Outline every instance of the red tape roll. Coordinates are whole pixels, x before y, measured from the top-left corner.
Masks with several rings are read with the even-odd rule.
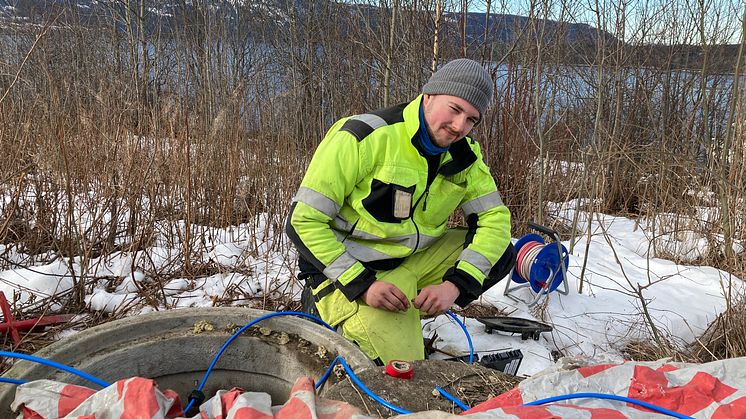
[[[386,372],[388,375],[396,378],[409,379],[413,378],[414,372],[412,365],[410,362],[399,360],[392,360],[388,362],[386,368]]]

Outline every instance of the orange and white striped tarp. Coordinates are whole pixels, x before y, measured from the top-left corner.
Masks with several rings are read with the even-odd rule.
[[[576,393],[593,393],[610,394],[627,397],[654,405],[682,415],[698,418],[725,419],[746,418],[746,358],[736,358],[700,364],[675,363],[664,361],[642,362],[628,362],[620,364],[586,365],[565,366],[560,370],[539,375],[523,381],[514,389],[474,407],[465,413],[477,415],[481,418],[607,418],[611,419],[638,418],[666,418],[671,416],[661,413],[655,413],[647,408],[619,401],[594,398],[581,398],[538,406],[522,406],[525,403],[550,397]]]
[[[184,416],[177,393],[170,390],[160,391],[153,380],[137,377],[118,381],[110,386],[97,392],[88,388],[46,380],[38,380],[21,385],[17,388],[15,401],[10,407],[15,411],[19,411],[19,417],[30,419],[75,418],[79,419],[112,418],[139,418],[170,419]],[[271,399],[267,393],[247,392],[239,388],[218,391],[213,397],[203,403],[194,419],[289,419],[293,418],[344,419],[363,419],[368,417],[360,414],[360,410],[344,402],[324,399],[316,396],[312,379],[304,377],[298,379],[292,389],[289,400],[282,406],[272,406]]]
[[[639,406],[621,401],[592,398],[580,398],[539,406],[523,406],[526,402],[574,393],[597,393],[618,395],[649,403],[676,413],[683,417],[723,419],[746,418],[746,357],[699,364],[674,363],[665,361],[594,365],[567,363],[550,372],[546,372],[525,380],[512,390],[485,402],[461,414],[481,419],[494,418],[531,419],[538,418],[636,418],[643,419],[669,417]],[[171,390],[160,391],[153,380],[136,377],[120,381],[98,392],[87,388],[46,380],[34,381],[18,386],[15,400],[11,407],[20,417],[38,419],[67,418],[71,419],[120,418],[148,418],[169,419],[183,416],[182,406],[177,395]],[[201,405],[199,411],[192,419],[217,419],[278,418],[365,419],[360,410],[344,402],[324,399],[315,395],[313,379],[301,376],[292,388],[289,400],[283,406],[272,406],[270,396],[264,393],[246,392],[240,389],[222,390]],[[452,414],[431,411],[398,416],[410,419],[455,418]]]

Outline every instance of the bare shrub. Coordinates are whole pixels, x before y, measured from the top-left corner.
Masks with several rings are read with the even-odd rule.
[[[272,250],[286,252],[288,266],[293,263],[282,229],[288,208],[314,149],[332,122],[344,116],[408,100],[417,95],[435,65],[462,55],[483,61],[496,82],[495,100],[474,132],[505,201],[512,210],[515,236],[523,233],[526,220],[552,225],[546,202],[581,198],[591,202],[589,219],[596,210],[659,221],[654,234],[675,236],[690,231],[712,239],[711,252],[696,260],[745,276],[742,252],[730,250],[746,240],[743,97],[738,84],[742,51],[724,45],[735,41],[742,6],[737,2],[683,2],[636,7],[612,1],[531,0],[523,3],[486,2],[483,6],[496,20],[472,31],[474,3],[441,1],[309,2],[299,9],[296,2],[176,2],[167,15],[149,12],[159,4],[141,0],[113,1],[89,14],[68,1],[32,15],[30,24],[3,27],[0,48],[0,162],[0,269],[75,256],[83,267],[116,252],[139,252],[158,244],[180,248],[173,272],[159,272],[161,284],[174,272],[192,278],[206,273],[202,241],[209,228],[241,224],[261,231]],[[76,277],[69,310],[82,309],[92,278]],[[699,209],[718,207],[719,218],[702,220]],[[293,306],[291,291],[277,290],[282,307]],[[151,299],[158,302],[158,286],[153,285]],[[264,300],[263,308],[279,304]],[[436,19],[436,6],[445,13]]]

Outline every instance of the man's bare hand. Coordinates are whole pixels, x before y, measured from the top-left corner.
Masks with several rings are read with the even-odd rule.
[[[453,304],[460,293],[459,289],[451,282],[446,281],[437,285],[431,285],[422,289],[418,295],[413,301],[415,307],[429,315],[441,314],[448,310]]]
[[[404,293],[392,284],[381,281],[375,281],[361,297],[368,306],[394,312],[399,311],[405,311],[409,309],[409,302]]]

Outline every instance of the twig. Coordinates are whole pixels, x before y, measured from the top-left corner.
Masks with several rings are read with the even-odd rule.
[[[648,286],[643,286],[638,283],[634,284],[627,275],[604,225],[603,220],[597,216],[598,222],[604,237],[611,250],[615,260],[620,270],[622,275],[628,283],[632,290],[640,301],[643,313],[655,341],[659,348],[663,349],[664,347],[657,328],[654,323],[650,314],[647,301],[644,297],[643,292]]]
[[[41,39],[49,30],[54,22],[58,19],[62,12],[59,13],[52,21],[45,24],[41,32],[36,37],[30,48],[26,54],[19,67],[15,75],[13,80],[8,87],[0,99],[0,105],[3,102],[19,79],[20,79],[20,74],[35,48],[37,44]]]
[[[368,415],[371,415],[372,413],[368,405],[365,400],[366,399],[358,389],[356,385],[354,384],[353,383],[349,375],[346,376],[348,377],[346,377],[351,388],[357,393],[360,400],[366,410]]]

